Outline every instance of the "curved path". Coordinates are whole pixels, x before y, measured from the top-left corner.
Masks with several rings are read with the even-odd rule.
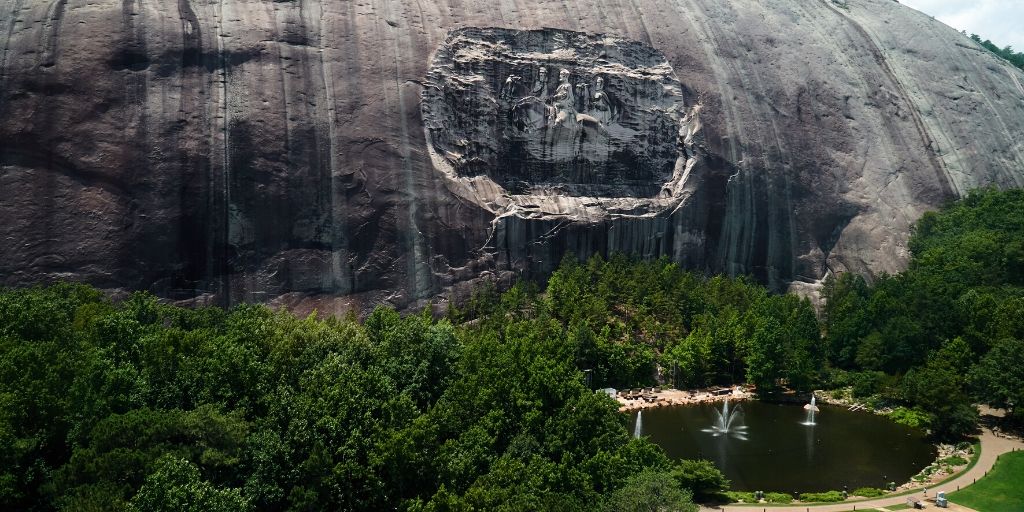
[[[920,499],[924,498],[924,486],[913,489],[910,493],[904,492],[897,496],[884,497],[876,499],[821,505],[766,506],[762,505],[730,505],[717,508],[701,508],[704,511],[739,512],[753,512],[760,509],[768,510],[772,512],[805,512],[809,509],[813,512],[845,512],[853,510],[869,510],[883,507],[905,504],[907,496],[914,496]],[[936,490],[951,492],[970,485],[983,476],[993,467],[999,455],[1010,451],[1024,449],[1024,442],[995,436],[989,429],[984,428],[980,437],[981,453],[977,464],[969,470],[952,480],[935,487],[928,487],[930,497],[934,497]],[[971,510],[964,507],[957,507],[961,510]],[[929,508],[933,508],[934,504],[929,504]]]

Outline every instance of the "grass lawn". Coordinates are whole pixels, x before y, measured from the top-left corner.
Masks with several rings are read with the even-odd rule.
[[[1024,510],[1024,451],[1017,451],[1003,454],[988,475],[982,478],[976,483],[960,491],[950,493],[947,497],[952,502],[972,508],[980,512],[998,512]]]

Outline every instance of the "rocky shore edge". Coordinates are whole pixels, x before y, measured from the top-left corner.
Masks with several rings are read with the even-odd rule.
[[[692,405],[723,402],[727,400],[736,401],[744,401],[754,398],[754,388],[750,386],[725,387],[682,390],[671,388],[643,388],[620,390],[608,388],[603,390],[620,403],[619,412],[625,412],[676,405]]]

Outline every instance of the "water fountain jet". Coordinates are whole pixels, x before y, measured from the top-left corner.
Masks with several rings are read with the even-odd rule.
[[[634,437],[637,438],[641,437],[642,431],[642,414],[643,410],[641,409],[637,415],[637,419],[634,430]]]
[[[742,409],[738,406],[730,412],[728,398],[723,403],[722,411],[716,411],[717,417],[714,424],[708,429],[702,431],[712,433],[713,437],[726,436],[730,436],[742,440],[747,440],[747,426],[741,424],[737,424],[738,419],[741,423]]]
[[[808,412],[805,421],[800,424],[807,426],[812,426],[816,425],[815,419],[815,415],[819,410],[816,404],[816,400],[814,394],[812,393],[811,399],[810,403],[804,406],[804,409]]]

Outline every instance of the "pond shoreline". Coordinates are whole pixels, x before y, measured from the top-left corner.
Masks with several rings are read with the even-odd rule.
[[[973,447],[965,450],[954,445],[942,443],[931,443],[936,450],[936,459],[906,482],[895,487],[894,494],[898,494],[922,486],[933,486],[956,475],[965,471],[976,456],[973,452]],[[830,392],[818,389],[814,392],[821,402],[846,408],[851,411],[862,411],[881,416],[888,416],[894,409],[890,407],[874,407],[863,401],[856,400],[847,389],[843,397],[836,397]],[[956,465],[941,464],[941,462],[955,456],[968,459],[968,463]]]
[[[738,385],[730,387],[708,388],[682,390],[671,388],[665,389],[649,388],[614,391],[614,397],[619,403],[619,411],[625,413],[665,407],[721,403],[727,400],[734,402],[755,400],[768,403],[790,403],[795,405],[806,404],[810,401],[812,393],[799,393],[791,391],[760,397],[756,394],[753,386]],[[935,458],[918,473],[903,482],[892,482],[892,491],[886,494],[893,496],[921,486],[931,486],[958,474],[966,469],[967,464],[941,464],[951,457],[956,456],[971,460],[973,454],[968,450],[959,449],[955,446],[935,443],[928,443],[934,448]],[[815,390],[813,394],[820,406],[826,404],[853,412],[860,411],[879,416],[887,416],[891,409],[876,409],[858,401],[838,399],[824,390]]]
[[[754,399],[753,386],[733,386],[731,387],[695,389],[690,390],[647,388],[616,391],[614,398],[620,403],[618,411],[627,412],[660,407],[679,405],[692,405],[723,402],[727,400],[740,401]]]

